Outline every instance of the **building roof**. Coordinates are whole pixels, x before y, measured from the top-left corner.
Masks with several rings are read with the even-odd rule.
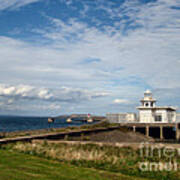
[[[144,102],[150,102],[148,101],[152,102],[156,102],[156,99],[148,98],[144,99],[146,98],[142,99],[139,101]]]
[[[171,106],[161,106],[149,107],[139,106],[136,108],[141,110],[144,109],[153,109],[154,110],[159,109],[163,110],[163,109],[167,110],[176,111],[176,108]]]

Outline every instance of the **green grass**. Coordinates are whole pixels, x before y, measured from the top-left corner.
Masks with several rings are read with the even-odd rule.
[[[96,175],[103,175],[99,172],[103,171],[105,176],[105,177],[99,179],[106,179],[106,176],[112,173],[114,175],[110,178],[107,179],[117,179],[117,174],[121,173],[120,177],[124,176],[130,178],[130,177],[134,179],[139,178],[147,178],[155,180],[180,180],[180,171],[148,171],[144,172],[139,170],[139,162],[146,162],[144,161],[153,162],[169,162],[169,159],[163,157],[159,159],[157,156],[158,155],[157,151],[153,157],[140,157],[139,151],[128,147],[121,148],[112,146],[107,146],[105,145],[101,146],[89,143],[87,144],[76,144],[56,143],[45,141],[37,141],[37,140],[30,143],[21,143],[11,144],[0,146],[7,151],[9,150],[17,152],[28,155],[33,155],[41,158],[45,160],[46,159],[66,164],[70,164],[74,167],[79,168],[87,168],[97,172]],[[174,157],[180,165],[180,159],[176,154]],[[98,179],[98,177],[92,177],[92,179]],[[92,171],[90,174],[94,174]]]
[[[78,167],[71,165],[70,164],[57,161],[39,157],[28,154],[21,153],[6,149],[0,149],[0,180],[54,180],[108,180],[143,180],[143,178],[138,178],[132,177],[118,173],[114,173],[105,171],[97,170],[92,168],[88,168]]]

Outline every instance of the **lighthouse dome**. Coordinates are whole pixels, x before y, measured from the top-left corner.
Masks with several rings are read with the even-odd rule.
[[[150,90],[147,90],[143,93],[146,94],[152,94]]]

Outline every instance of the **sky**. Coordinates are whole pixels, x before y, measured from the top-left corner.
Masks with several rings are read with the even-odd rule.
[[[0,115],[54,116],[58,115],[76,113],[90,113],[100,115],[104,115],[108,112],[136,112],[136,107],[140,104],[139,100],[143,97],[143,93],[146,89],[150,89],[157,100],[158,105],[168,105],[180,107],[180,0],[0,0]]]

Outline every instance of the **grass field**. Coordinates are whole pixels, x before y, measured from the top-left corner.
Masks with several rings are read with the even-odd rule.
[[[119,173],[115,173],[88,168],[79,167],[71,165],[67,163],[60,162],[53,160],[48,159],[39,157],[33,155],[16,152],[12,150],[2,149],[0,149],[0,180],[54,180],[108,180],[146,180],[143,178],[136,178],[125,175],[123,175]]]
[[[180,180],[180,171],[148,171],[144,172],[139,169],[138,163],[146,161],[151,162],[165,162],[170,160],[166,157],[159,158],[156,150],[153,157],[141,157],[138,150],[133,149],[129,147],[119,148],[121,147],[107,146],[105,145],[101,146],[93,144],[75,144],[57,143],[45,141],[34,141],[31,143],[24,143],[20,142],[15,144],[2,145],[0,149],[0,180],[11,180],[15,179],[19,180],[24,179],[60,179],[64,180],[68,179],[81,180],[81,179],[92,180],[96,179],[103,180],[116,180],[127,179],[125,180],[135,179],[172,180]],[[179,165],[180,159],[177,153],[173,156]]]

